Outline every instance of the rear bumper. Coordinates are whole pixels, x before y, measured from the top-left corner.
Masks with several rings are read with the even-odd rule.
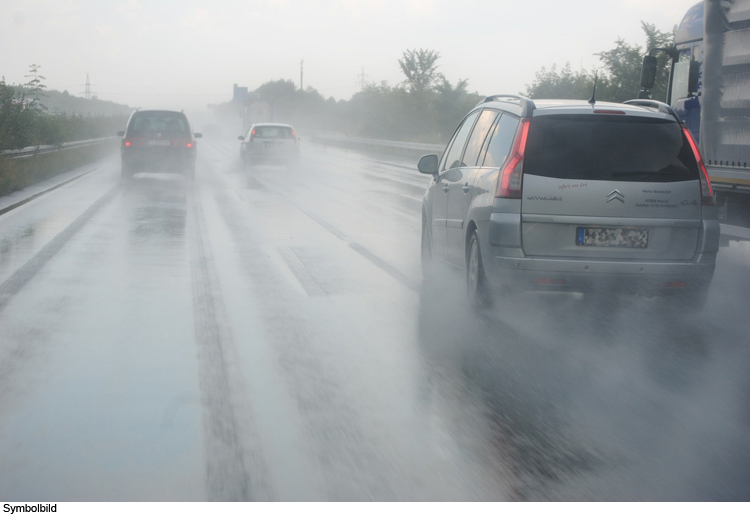
[[[480,239],[483,251],[483,263],[488,281],[495,287],[507,290],[532,291],[562,291],[583,292],[602,289],[616,292],[654,294],[664,290],[704,288],[712,281],[719,240],[719,226],[717,221],[703,220],[696,254],[688,260],[600,259],[560,257],[528,257],[523,250],[519,215],[493,213],[488,224],[480,223]]]
[[[651,294],[678,289],[690,290],[707,286],[711,282],[715,267],[715,254],[700,255],[699,260],[687,262],[631,262],[567,260],[530,258],[507,258],[495,256],[489,264],[485,259],[485,269],[491,286],[507,290],[530,291],[561,291],[582,292],[604,290],[613,292]]]
[[[195,164],[196,154],[195,149],[188,149],[186,148],[178,149],[153,150],[149,149],[130,148],[122,150],[122,164],[134,170],[154,170],[154,171],[175,169],[178,170],[190,167]]]
[[[299,151],[294,152],[276,152],[272,153],[262,152],[253,152],[247,153],[246,157],[248,161],[263,163],[274,163],[285,164],[299,160]]]

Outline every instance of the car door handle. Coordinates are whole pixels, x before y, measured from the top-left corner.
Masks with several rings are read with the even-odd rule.
[[[469,186],[466,182],[462,188],[462,189],[464,193],[468,193],[470,191],[470,187]]]
[[[447,184],[443,187],[443,191],[444,193],[448,193],[449,189],[449,187]]]

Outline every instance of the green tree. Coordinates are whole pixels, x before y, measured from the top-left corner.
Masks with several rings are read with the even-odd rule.
[[[654,25],[641,22],[641,26],[646,36],[646,46],[630,45],[622,39],[617,39],[614,48],[596,54],[604,65],[598,73],[596,99],[602,101],[623,101],[636,98],[639,90],[640,73],[643,57],[652,48],[668,48],[673,46],[674,34],[657,30]],[[527,85],[527,96],[534,98],[563,98],[588,99],[592,93],[594,74],[585,70],[574,72],[567,65],[558,73],[554,64],[550,70],[543,68],[537,72],[531,85]],[[653,98],[662,101],[666,100],[668,73],[668,59],[665,53],[658,53],[658,59],[656,83],[652,92]]]
[[[527,95],[532,98],[545,99],[587,99],[591,97],[593,85],[593,77],[585,70],[573,72],[569,62],[559,72],[555,63],[548,71],[544,66],[535,75],[534,82],[527,89]]]
[[[440,54],[433,50],[416,49],[412,50],[406,50],[399,62],[402,71],[407,79],[404,83],[408,86],[410,93],[423,94],[433,89],[435,83],[439,77],[437,70],[437,61],[440,57]]]

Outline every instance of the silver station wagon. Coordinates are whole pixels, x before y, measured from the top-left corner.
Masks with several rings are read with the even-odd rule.
[[[422,224],[422,261],[427,278],[437,260],[464,270],[472,303],[486,304],[503,291],[556,291],[617,293],[671,296],[680,299],[682,308],[700,309],[705,303],[714,268],[720,233],[713,193],[697,145],[675,112],[667,105],[649,100],[634,100],[623,104],[556,100],[532,100],[517,96],[490,96],[474,108],[459,125],[442,156],[426,155],[419,162],[419,171],[434,175],[423,201]]]

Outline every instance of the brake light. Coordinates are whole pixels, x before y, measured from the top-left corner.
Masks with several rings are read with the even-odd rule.
[[[688,128],[684,124],[680,124],[684,135],[690,145],[699,168],[699,172],[701,191],[702,205],[707,206],[715,206],[715,197],[713,193],[712,188],[704,162],[697,146]]]
[[[530,118],[522,119],[512,148],[510,157],[501,172],[496,195],[497,198],[521,198],[522,181],[524,156],[530,123]]]
[[[251,133],[250,140],[251,143],[254,139],[256,132],[256,131],[254,128]]]
[[[125,140],[124,145],[127,147],[131,146],[131,142],[130,141],[126,141]]]
[[[627,114],[623,111],[617,110],[606,110],[600,109],[598,110],[594,110],[593,113],[596,114],[608,114],[619,115],[623,115]]]
[[[190,141],[186,139],[172,139],[171,145],[174,147],[181,148],[192,148],[194,144]]]

